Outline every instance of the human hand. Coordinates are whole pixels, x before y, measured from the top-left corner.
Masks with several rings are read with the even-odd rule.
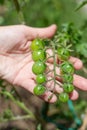
[[[24,25],[18,25],[14,26],[0,27],[0,64],[0,76],[1,78],[6,80],[12,84],[20,86],[26,89],[32,93],[33,93],[33,90],[36,84],[35,83],[35,76],[32,72],[32,66],[33,62],[32,60],[30,47],[31,41],[37,37],[44,38],[50,38],[54,35],[56,30],[56,26],[54,25],[47,28],[39,29],[41,28],[34,28],[28,27]],[[76,75],[74,75],[74,85],[79,88],[83,89],[87,90],[85,84],[87,81],[81,77]],[[73,66],[77,69],[79,69],[82,67],[82,63],[79,59],[70,57],[70,61],[75,65]],[[51,91],[46,92],[44,95],[40,96],[46,101],[48,101],[48,97],[52,94],[53,86],[49,84],[48,83],[46,87],[50,87],[50,88]],[[74,91],[71,96],[72,101],[78,97],[78,93],[75,91]],[[49,102],[55,102],[57,99],[55,93]],[[58,86],[55,87],[55,92],[61,93],[60,92],[62,91],[60,87]],[[49,66],[52,67],[52,62],[49,61]],[[79,80],[82,79],[83,79],[83,83]],[[81,83],[84,86],[81,88]]]

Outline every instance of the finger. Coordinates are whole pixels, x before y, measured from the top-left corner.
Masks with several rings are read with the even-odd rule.
[[[83,64],[81,60],[75,57],[70,57],[69,61],[73,64],[74,68],[77,70],[81,69],[83,66]],[[51,49],[49,49],[48,51],[47,49],[47,53],[51,56],[53,55],[53,53]],[[54,62],[54,59],[53,58],[49,58],[47,61],[47,62],[52,63]],[[59,60],[58,59],[56,55],[56,62],[57,64]]]
[[[43,28],[39,28],[27,27],[27,25],[25,31],[27,36],[29,40],[32,40],[38,37],[41,38],[50,38],[55,34],[57,27],[55,24],[52,25],[48,27]]]
[[[55,87],[53,86],[54,84],[53,83],[55,82],[49,81],[51,82],[48,82],[47,87],[50,91],[54,91],[55,92],[60,93],[64,90],[59,86],[61,85],[55,85]],[[70,95],[71,100],[76,100],[78,97],[79,96],[76,90],[74,90]],[[60,72],[59,68],[56,69],[57,74],[61,73]],[[55,75],[51,72],[50,74],[49,72],[49,76],[53,76]],[[51,69],[54,67],[51,65],[48,67]],[[60,78],[56,79],[59,80],[59,79]],[[74,84],[75,86],[77,85],[75,84]],[[77,80],[76,79],[76,81],[77,81]],[[87,83],[86,82],[86,84],[87,84]],[[86,87],[86,89],[87,89],[87,88]]]
[[[57,96],[51,92],[49,91],[47,91],[41,96],[40,97],[47,102],[52,103],[56,102],[57,100]]]
[[[70,92],[70,96],[69,94],[71,100],[76,100],[79,96],[78,92],[75,90],[71,93]]]
[[[60,93],[64,91],[63,90],[60,86],[61,83],[57,81],[56,80],[57,84],[54,83],[54,80],[52,80],[46,83],[46,88],[50,91],[52,91],[56,93]],[[48,77],[48,80],[52,79],[52,77]]]
[[[46,50],[47,56],[47,62],[49,63],[53,63],[53,54],[52,49],[48,49]]]
[[[54,72],[54,68],[53,64],[47,63],[47,67],[48,65],[47,69],[47,73],[46,74],[48,78],[49,76],[53,78],[54,78],[55,76],[56,80],[61,81],[61,79],[60,68],[56,67],[55,70],[55,72]],[[56,72],[56,75],[55,73]]]
[[[48,49],[46,50],[47,56],[47,62],[51,64],[53,64],[54,60],[53,56],[53,52],[52,49]],[[57,64],[58,63],[58,59],[56,54],[55,56],[55,60]]]
[[[83,64],[81,60],[75,57],[70,57],[69,61],[74,65],[75,69],[79,70],[80,69],[83,67]]]
[[[47,70],[46,71],[50,73],[46,74],[53,77],[55,76],[54,73],[55,73],[54,70],[54,65],[49,63],[45,64],[47,65]],[[60,75],[60,68],[56,67],[55,68],[56,74]]]
[[[21,82],[21,86],[30,92],[33,93],[33,90],[36,85],[37,84],[33,81],[35,80],[30,79],[32,80],[28,79],[26,80]],[[51,93],[53,92],[47,91],[41,96],[38,97],[40,97],[44,100],[50,103],[52,103],[56,102],[57,98],[55,94],[54,94],[50,100],[49,101],[49,97],[53,94]]]
[[[84,78],[80,76],[75,74],[74,77],[73,84],[78,88],[85,91],[87,90],[87,79]]]

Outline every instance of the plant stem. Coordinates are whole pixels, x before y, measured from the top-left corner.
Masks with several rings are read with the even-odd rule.
[[[18,14],[19,21],[21,24],[25,24],[25,20],[24,15],[21,9],[20,4],[18,0],[13,0],[14,4]]]
[[[62,87],[62,84],[60,82],[56,81],[56,83],[57,85]]]
[[[1,91],[0,93],[8,97],[16,104],[28,114],[29,114],[29,116],[33,119],[35,119],[35,117],[33,113],[26,107],[24,103],[19,101],[20,100],[15,99],[11,93],[7,91]]]
[[[53,71],[54,70],[50,70],[45,73],[46,75]]]
[[[53,65],[54,69],[53,67],[54,73],[54,87],[55,89],[56,81],[56,63],[55,50],[56,50],[55,45],[56,44],[52,43],[53,49],[53,56],[54,60]],[[53,91],[53,93],[54,93],[54,92]]]
[[[57,77],[63,77],[60,75],[56,74]]]
[[[13,117],[10,119],[0,119],[0,122],[4,122],[11,121],[19,120],[28,119],[32,117],[29,115],[22,115],[24,116],[19,116]]]
[[[87,74],[87,67],[86,69],[83,65],[82,71],[83,69],[83,72]]]
[[[56,83],[56,59],[55,52],[56,48],[55,47],[55,43],[51,42],[53,51],[53,57],[54,61],[53,62],[53,66],[54,78],[53,77],[54,83],[53,92],[51,96],[49,96],[48,100],[49,98],[49,100],[53,97],[55,89]]]
[[[50,80],[49,78],[46,82],[52,81],[53,79],[52,77]]]
[[[49,58],[53,58],[53,56],[49,56],[46,60],[51,59]]]

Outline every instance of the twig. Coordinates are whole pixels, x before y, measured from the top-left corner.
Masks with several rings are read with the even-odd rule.
[[[84,67],[82,68],[83,72],[87,73],[87,68]]]
[[[10,119],[0,119],[0,122],[5,122],[18,120],[22,120],[31,118],[31,115],[22,115],[24,116],[19,116],[13,117]]]
[[[20,100],[15,99],[11,93],[7,91],[0,91],[0,94],[2,94],[8,97],[16,104],[28,114],[29,114],[32,119],[35,119],[35,117],[33,113],[26,107],[24,103],[19,101]]]
[[[25,20],[24,15],[21,9],[20,4],[18,0],[13,0],[15,7],[17,11],[19,20],[21,24],[25,24]]]
[[[83,123],[79,130],[86,130],[87,128],[87,111],[86,109],[85,115],[83,121]]]

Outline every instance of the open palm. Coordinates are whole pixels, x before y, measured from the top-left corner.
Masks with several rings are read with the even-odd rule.
[[[54,34],[56,30],[56,26],[55,25],[45,28],[39,29],[41,28],[36,28],[28,27],[24,25],[15,25],[17,26],[13,26],[1,27],[0,32],[0,65],[0,74],[1,78],[6,80],[10,82],[12,84],[17,85],[23,87],[32,93],[33,93],[33,88],[34,88],[36,84],[35,83],[35,76],[32,72],[32,66],[33,62],[32,60],[30,47],[31,41],[37,37],[44,38],[51,38]],[[70,60],[74,65],[76,69],[78,69],[82,67],[81,61],[76,58],[71,58]],[[53,93],[51,91],[47,91],[41,98],[42,98],[46,101],[48,101],[48,97]],[[77,98],[78,95],[75,90],[72,95],[71,98],[73,99]],[[49,102],[55,102],[57,98],[55,94]],[[54,90],[58,92],[63,91],[58,87],[60,86],[56,86],[56,90]],[[50,66],[53,66],[50,64],[49,62]],[[77,88],[79,85],[77,84]],[[76,84],[76,83],[74,80],[75,84]]]

